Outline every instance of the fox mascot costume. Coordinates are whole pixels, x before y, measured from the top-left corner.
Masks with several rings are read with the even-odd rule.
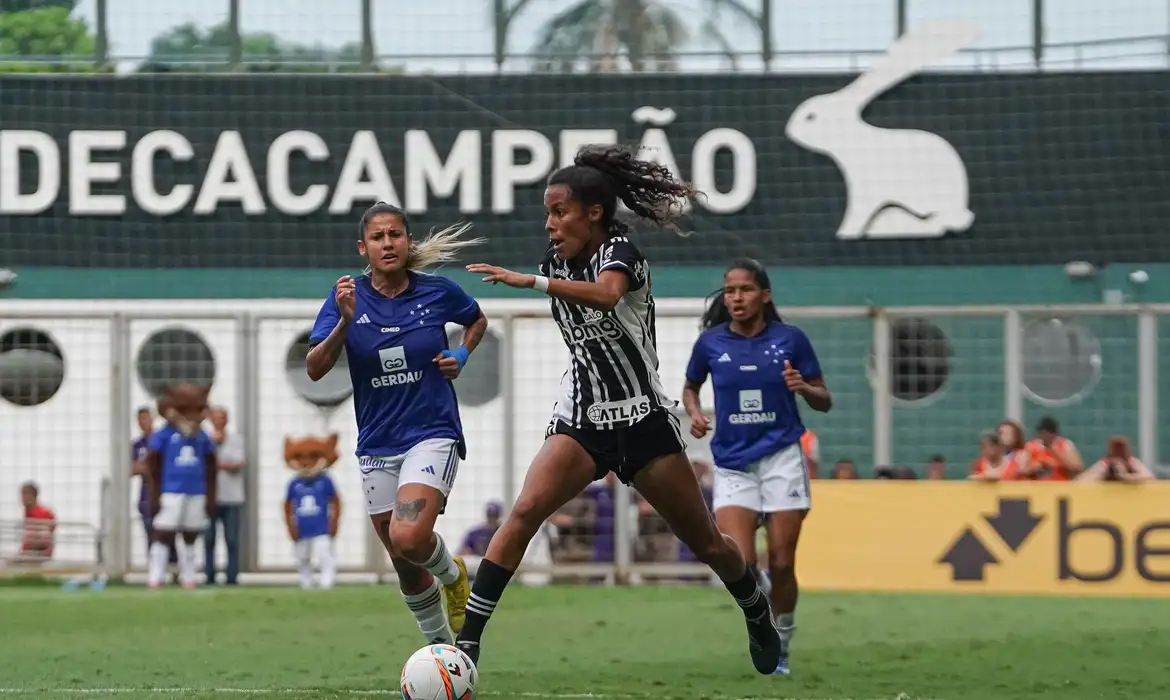
[[[284,446],[286,464],[297,473],[288,486],[285,502],[285,517],[290,537],[294,542],[300,585],[304,590],[312,587],[315,566],[319,574],[319,584],[322,589],[332,588],[335,579],[336,565],[333,543],[337,533],[341,509],[341,503],[336,488],[326,472],[338,461],[339,456],[337,451],[338,435],[334,433],[327,438],[306,437],[295,440],[286,436]]]

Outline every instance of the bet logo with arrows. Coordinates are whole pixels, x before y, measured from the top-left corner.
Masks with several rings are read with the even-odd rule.
[[[987,566],[1001,562],[972,528],[968,525],[937,561],[952,568],[952,581],[984,581]],[[1018,552],[1020,548],[1042,521],[1045,516],[1032,514],[1030,507],[1030,498],[999,498],[998,503],[998,514],[982,516],[1002,541],[1013,553]]]

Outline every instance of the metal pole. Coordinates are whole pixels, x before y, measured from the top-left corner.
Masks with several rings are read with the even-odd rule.
[[[896,0],[895,7],[895,11],[896,39],[904,35],[907,29],[908,17],[908,0]]]
[[[873,466],[892,466],[892,399],[891,344],[891,329],[889,318],[884,310],[878,310],[874,316],[873,341],[875,360],[875,382],[873,400],[874,429],[873,442]]]
[[[109,405],[110,457],[109,475],[111,490],[109,504],[112,511],[110,522],[108,561],[110,579],[122,580],[130,567],[130,487],[132,454],[131,443],[131,401],[130,396],[131,380],[128,319],[123,314],[115,314],[110,319],[110,375],[109,379],[110,401]]]
[[[1010,420],[1023,421],[1023,412],[1022,333],[1022,322],[1018,310],[1008,310],[1004,317],[1004,414]]]
[[[242,61],[242,41],[240,25],[240,6],[241,0],[229,0],[229,18],[228,22],[229,28],[229,65],[232,70],[238,70]]]
[[[1033,0],[1032,7],[1032,44],[1033,58],[1036,70],[1041,70],[1043,65],[1044,43],[1044,0]]]
[[[510,314],[503,318],[503,332],[501,337],[500,358],[500,368],[503,405],[502,429],[504,437],[503,452],[502,494],[505,505],[510,510],[515,501],[517,494],[515,472],[515,420],[516,408],[514,383],[516,375],[514,365],[515,361],[514,338],[516,318]]]
[[[774,58],[774,50],[772,38],[772,27],[773,5],[774,0],[761,0],[760,22],[761,42],[762,57],[765,72],[770,72],[773,58]]]
[[[372,0],[362,0],[361,5],[361,62],[363,70],[370,71],[375,70],[375,48],[373,28],[373,19]]]
[[[259,358],[258,335],[259,320],[246,313],[238,319],[238,370],[237,391],[239,398],[238,412],[244,421],[240,435],[244,442],[244,483],[245,493],[244,520],[240,537],[240,550],[241,568],[245,571],[253,572],[259,569],[259,504],[260,496],[258,489],[260,468],[260,434],[259,379],[262,375]]]
[[[494,24],[494,56],[497,72],[502,72],[506,58],[506,40],[511,17],[505,0],[494,0]]]
[[[102,71],[108,68],[109,64],[108,17],[108,5],[107,0],[97,0],[95,9],[96,15],[95,63],[98,70]]]
[[[1158,450],[1158,318],[1153,312],[1146,310],[1139,313],[1138,324],[1138,385],[1137,389],[1139,410],[1138,423],[1138,445],[1140,457],[1151,469],[1157,470]]]

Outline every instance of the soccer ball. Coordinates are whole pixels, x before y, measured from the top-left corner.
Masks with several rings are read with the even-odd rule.
[[[403,700],[475,700],[476,694],[477,670],[469,657],[454,646],[443,644],[434,644],[425,647],[412,654],[402,668],[400,688]]]

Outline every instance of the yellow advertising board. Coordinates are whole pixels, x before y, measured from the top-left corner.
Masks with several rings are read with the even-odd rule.
[[[812,507],[803,529],[796,566],[802,588],[830,590],[977,592],[1170,597],[1170,484],[1124,484],[1026,483],[980,484],[963,482],[845,481],[813,481]]]

